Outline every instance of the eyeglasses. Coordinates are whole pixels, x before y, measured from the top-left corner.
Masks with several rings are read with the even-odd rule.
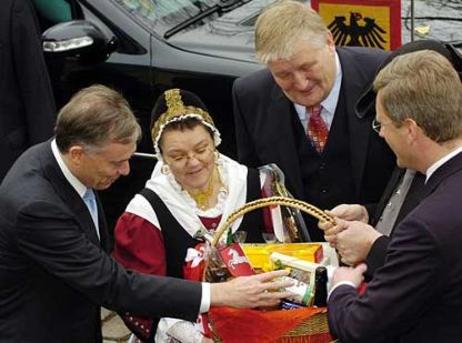
[[[168,161],[168,164],[174,165],[178,167],[184,167],[189,161],[193,159],[201,161],[205,161],[209,159],[212,154],[213,154],[214,150],[211,146],[207,145],[208,146],[201,147],[193,151],[175,156],[167,157]]]
[[[378,119],[373,119],[372,124],[372,129],[378,133],[380,133],[381,128],[382,124],[378,121],[376,120]]]
[[[386,123],[382,123],[377,120],[378,119],[373,119],[372,124],[372,129],[378,133],[380,133],[381,128],[387,125],[392,123],[392,121],[390,121]]]

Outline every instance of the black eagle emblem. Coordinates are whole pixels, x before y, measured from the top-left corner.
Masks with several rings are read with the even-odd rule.
[[[384,44],[387,41],[381,36],[387,32],[376,24],[374,18],[366,17],[363,19],[365,23],[363,26],[358,23],[362,18],[362,14],[355,12],[350,12],[350,25],[345,24],[346,18],[345,16],[336,16],[332,22],[328,26],[332,33],[335,41],[335,44],[341,46],[357,46],[374,47],[384,49]]]

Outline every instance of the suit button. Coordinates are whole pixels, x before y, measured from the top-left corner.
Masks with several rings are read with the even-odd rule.
[[[319,167],[319,170],[324,170],[326,166],[327,165],[323,162],[322,162]]]
[[[323,189],[321,191],[322,194],[326,194],[328,191],[329,190]]]

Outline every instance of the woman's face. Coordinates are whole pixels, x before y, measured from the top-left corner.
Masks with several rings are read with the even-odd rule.
[[[163,132],[160,143],[163,158],[178,183],[186,190],[206,190],[213,172],[214,166],[214,143],[210,133],[203,125],[200,124],[190,129],[185,129],[182,131],[178,129],[167,130]]]

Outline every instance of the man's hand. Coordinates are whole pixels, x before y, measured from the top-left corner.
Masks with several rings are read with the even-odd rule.
[[[341,267],[336,269],[333,276],[332,283],[332,287],[343,281],[348,281],[355,285],[357,289],[361,283],[364,279],[363,275],[367,268],[366,264],[362,263],[354,268],[348,267]]]
[[[324,237],[327,242],[334,248],[337,248],[337,237],[339,233],[346,229],[346,221],[341,221],[337,219],[335,224],[325,222],[323,223],[319,222],[318,227],[324,231]]]
[[[291,281],[271,281],[276,277],[287,276],[289,271],[281,270],[250,276],[240,277],[224,283],[211,283],[211,306],[230,306],[240,308],[250,308],[272,306],[279,304],[280,300],[289,297],[293,294],[285,291],[278,291],[282,288],[293,285]]]
[[[373,228],[373,227],[362,222],[357,221],[349,222],[338,220],[345,229],[337,234],[335,240],[335,246],[341,257],[342,262],[349,265],[355,265],[366,260],[366,259],[371,247],[377,238],[378,238],[382,235]]]
[[[368,223],[369,218],[368,213],[365,207],[358,204],[342,204],[335,207],[331,210],[326,212],[336,217],[343,220],[354,221],[360,221],[366,223]]]
[[[337,235],[341,232],[346,229],[346,227],[343,221],[361,221],[367,223],[369,218],[367,211],[365,207],[357,204],[342,204],[335,207],[331,210],[325,212],[336,218],[336,223],[334,224],[327,222],[319,222],[318,225],[319,228],[324,231],[324,237],[327,242],[329,242],[332,247],[336,248],[337,242]]]

